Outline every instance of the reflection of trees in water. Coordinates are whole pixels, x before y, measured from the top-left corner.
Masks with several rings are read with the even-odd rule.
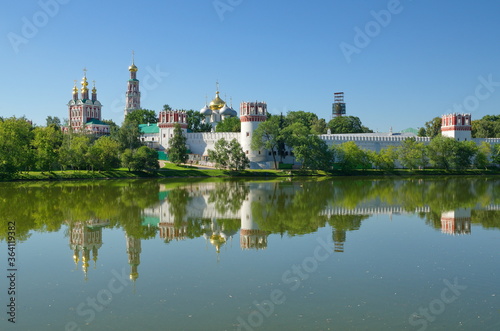
[[[228,211],[232,213],[236,213],[240,210],[242,203],[247,197],[250,190],[248,186],[243,182],[223,182],[221,183],[216,183],[215,189],[210,191],[208,201],[210,203],[214,203],[216,211],[222,214],[226,214]]]
[[[255,221],[261,230],[282,234],[286,233],[291,236],[304,234],[314,232],[320,227],[324,227],[327,217],[319,215],[325,208],[332,191],[332,186],[330,181],[310,181],[306,182],[277,182],[268,184],[270,187],[259,195],[260,200],[252,201],[252,213]]]
[[[474,210],[492,204],[500,204],[500,179],[477,177],[467,178],[457,177],[389,180],[379,179],[364,179],[358,178],[335,178],[331,180],[310,181],[270,182],[254,186],[245,182],[232,182],[217,183],[214,190],[209,192],[209,202],[213,202],[217,211],[222,214],[238,212],[242,204],[252,190],[252,212],[254,219],[262,230],[280,234],[297,235],[314,232],[331,221],[320,214],[328,207],[338,207],[352,209],[362,206],[398,206],[409,212],[414,212],[416,208],[428,206],[432,212],[419,214],[430,225],[438,229],[441,225],[441,213],[462,208],[472,208],[472,222],[491,228],[500,228],[500,220],[497,212]],[[9,183],[0,183],[0,214],[4,218],[0,225],[0,240],[6,240],[8,221],[16,221],[16,234],[18,241],[26,240],[31,230],[43,232],[59,230],[64,222],[98,219],[109,220],[109,227],[121,227],[130,235],[141,239],[153,237],[158,229],[153,226],[142,226],[143,210],[158,203],[159,182],[154,180],[138,180],[134,181],[120,181]],[[187,218],[189,202],[191,198],[189,191],[181,187],[170,191],[167,197],[176,225],[184,224],[189,230],[188,236],[194,238],[203,234],[203,221]],[[342,233],[337,231],[334,235],[341,239]],[[229,223],[228,227],[233,228],[237,223]]]
[[[141,227],[143,209],[158,201],[158,184],[154,181],[114,181],[110,182],[100,181],[93,182],[35,183],[3,183],[0,192],[0,214],[8,221],[16,221],[16,235],[19,241],[26,239],[30,230],[43,232],[58,231],[64,222],[85,221],[91,219],[105,219],[110,221],[109,227],[123,227],[126,231],[139,237],[146,236],[150,238],[152,230],[146,230]],[[0,222],[0,238],[5,239],[7,232],[7,222]]]

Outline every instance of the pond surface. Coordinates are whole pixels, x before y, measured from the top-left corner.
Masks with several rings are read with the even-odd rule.
[[[3,275],[0,282],[0,330],[444,330],[500,330],[500,179],[476,177],[468,178],[376,180],[352,178],[305,181],[255,181],[215,182],[150,180],[43,183],[0,183],[0,269]]]

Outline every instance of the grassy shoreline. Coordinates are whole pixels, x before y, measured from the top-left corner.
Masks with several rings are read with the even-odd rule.
[[[378,177],[417,177],[440,176],[495,176],[500,175],[500,170],[473,170],[451,171],[435,169],[413,170],[401,169],[390,171],[369,169],[371,170],[362,170],[344,171],[336,170],[327,172],[323,171],[309,170],[254,170],[232,171],[213,169],[201,169],[189,166],[177,166],[168,164],[165,168],[150,172],[142,171],[129,171],[123,168],[106,171],[96,171],[76,170],[41,172],[25,172],[10,176],[4,176],[0,175],[0,182],[17,181],[48,181],[75,180],[116,179],[164,178],[253,178],[306,177],[343,177],[347,176]]]

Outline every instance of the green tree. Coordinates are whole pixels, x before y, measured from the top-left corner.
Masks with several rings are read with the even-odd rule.
[[[46,125],[47,127],[52,125],[56,125],[57,127],[61,127],[61,120],[57,117],[47,116],[46,121]]]
[[[57,166],[57,162],[59,158],[59,149],[61,146],[63,138],[60,128],[56,125],[53,124],[47,127],[39,127],[35,128],[34,133],[33,146],[35,149],[36,167],[43,171],[48,171],[52,170]]]
[[[93,170],[97,170],[101,171],[106,170],[110,170],[120,165],[120,160],[118,156],[119,147],[119,143],[107,136],[102,136],[94,142],[94,143],[89,149],[87,153],[87,158],[89,163]]]
[[[134,158],[139,166],[138,170],[150,170],[159,169],[158,152],[152,148],[144,146],[139,147],[134,155]]]
[[[411,137],[404,140],[398,148],[398,159],[403,167],[410,169],[414,169],[424,167],[426,166],[428,161],[427,159],[425,146],[423,142],[417,142],[415,138]]]
[[[474,160],[474,166],[479,169],[487,169],[488,165],[490,164],[489,159],[492,152],[491,145],[488,143],[483,141],[478,147],[475,159]]]
[[[208,150],[209,159],[215,162],[217,168],[222,169],[239,170],[243,170],[249,166],[249,160],[245,154],[241,146],[237,140],[233,138],[229,143],[223,138],[215,142],[214,150]]]
[[[71,169],[86,169],[88,166],[87,157],[87,153],[92,143],[91,136],[88,135],[70,132],[63,135],[63,142],[59,152],[59,163],[64,167],[71,167]]]
[[[118,131],[115,137],[111,137],[118,142],[120,146],[120,150],[131,149],[136,149],[143,145],[139,139],[140,133],[139,128],[137,123],[135,122],[124,121],[124,122]]]
[[[31,146],[33,135],[33,128],[31,123],[24,117],[19,118],[13,117],[0,120],[0,173],[7,173],[12,174],[19,171],[28,170],[33,165],[34,155]]]
[[[215,132],[240,132],[241,130],[241,122],[239,118],[237,117],[227,117],[222,121],[217,124]]]
[[[374,153],[373,158],[374,165],[379,169],[389,170],[393,170],[395,167],[395,162],[397,159],[398,154],[397,152],[397,148],[394,146],[389,146],[386,148],[381,149],[378,153]]]
[[[169,146],[167,150],[169,161],[177,165],[181,164],[186,162],[188,158],[188,151],[186,146],[187,138],[183,134],[180,125],[176,122],[174,129],[173,137],[170,139]]]
[[[332,119],[328,124],[328,128],[330,128],[332,134],[358,133],[368,133],[373,131],[362,125],[361,121],[358,117],[352,116],[339,116]]]
[[[323,170],[327,170],[331,169],[333,161],[333,151],[328,148],[327,144],[316,135],[307,135],[301,139],[301,143],[297,144],[293,149],[295,157],[302,165],[302,167],[308,169]]]
[[[319,120],[317,115],[313,113],[300,110],[298,111],[290,111],[287,113],[286,120],[286,126],[289,126],[295,123],[301,123],[307,127],[308,132],[312,132],[312,126]]]
[[[478,148],[474,142],[470,141],[457,141],[452,138],[440,136],[436,136],[427,147],[428,155],[432,166],[434,167],[448,170],[453,169],[463,169],[468,168],[472,165],[472,161],[477,153]]]
[[[341,170],[347,171],[355,169],[359,167],[365,169],[371,166],[370,162],[369,157],[366,151],[358,147],[355,142],[349,141],[334,147],[335,160]]]
[[[425,123],[425,135],[428,137],[433,138],[441,134],[441,124],[442,120],[440,117],[436,117],[432,119],[432,120]],[[420,131],[419,134],[421,133]]]
[[[500,166],[500,144],[494,144],[491,148],[491,158],[492,164],[496,165],[497,167]]]
[[[418,136],[421,137],[426,137],[427,135],[426,131],[424,127],[420,127],[422,128],[419,128],[418,132]]]
[[[273,157],[274,165],[276,170],[278,166],[276,159],[276,153],[278,149],[279,145],[282,140],[280,125],[280,117],[276,116],[272,116],[267,120],[261,123],[254,132],[254,135],[252,136],[251,145],[252,150],[256,150],[265,149],[270,151]]]
[[[188,125],[188,129],[192,132],[210,132],[212,129],[212,125],[209,123],[204,123],[205,117],[198,111],[191,110],[187,110],[186,112]]]
[[[158,119],[155,110],[139,109],[133,111],[126,115],[124,123],[125,122],[132,122],[136,123],[136,125],[142,124],[153,123],[157,123]]]
[[[325,120],[326,119],[320,118],[322,119],[313,120],[311,127],[311,134],[319,135],[328,133],[327,132],[327,124]]]
[[[135,162],[134,153],[131,149],[125,149],[122,153],[120,158],[121,160],[121,165],[126,168],[127,168],[129,172],[133,169],[135,170],[137,166],[136,166]]]
[[[478,120],[472,121],[472,137],[477,138],[500,138],[500,115],[485,115],[482,119]]]

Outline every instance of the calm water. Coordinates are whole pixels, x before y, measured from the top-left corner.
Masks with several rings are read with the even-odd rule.
[[[45,183],[0,183],[0,268],[3,276],[0,282],[0,330],[455,330],[500,330],[500,180],[495,178],[403,180],[371,180],[350,178],[316,181],[190,182],[156,181],[112,181]],[[8,322],[9,303],[15,298],[15,324]],[[8,246],[9,223],[17,246]],[[15,257],[9,266],[8,253]]]

